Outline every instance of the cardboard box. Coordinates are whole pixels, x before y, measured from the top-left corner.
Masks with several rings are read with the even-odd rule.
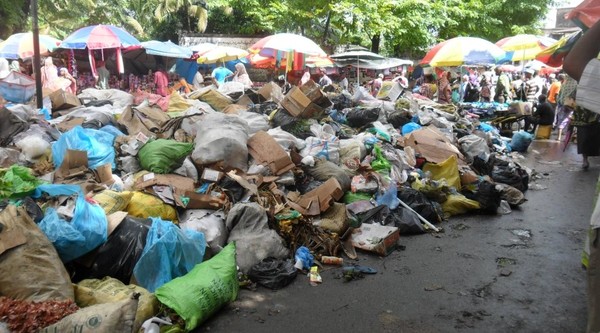
[[[88,166],[88,157],[86,151],[68,149],[66,153],[62,163],[59,168],[55,171],[54,176],[54,180],[56,181],[81,175],[87,172]]]
[[[276,175],[280,175],[294,168],[295,166],[290,157],[280,145],[267,132],[259,131],[250,138],[247,143],[249,154],[259,163],[268,166],[271,171]]]
[[[284,98],[281,102],[282,107],[286,109],[292,116],[296,117],[300,117],[305,110],[312,102],[298,87],[293,87]]]
[[[433,126],[429,126],[412,132],[405,137],[404,147],[410,147],[414,149],[415,153],[420,155],[428,161],[435,163],[440,163],[446,160],[452,155],[456,155],[459,165],[465,165],[464,157],[457,147],[451,143],[449,139],[444,136],[438,129]]]
[[[398,82],[386,81],[384,81],[376,97],[377,99],[384,100],[388,100],[393,102],[397,100],[401,94],[402,92],[402,88]]]
[[[399,239],[399,230],[397,227],[383,226],[377,223],[369,224],[363,223],[360,228],[353,230],[351,238],[353,247],[378,254],[382,256],[386,256],[392,252],[396,247],[397,242]]]
[[[266,101],[271,100],[278,103],[284,98],[283,93],[281,87],[277,84],[273,82],[269,82],[261,87],[258,91],[257,93],[262,96]]]
[[[290,192],[288,195],[288,205],[302,214],[308,216],[314,216],[319,215],[327,210],[335,201],[340,200],[344,193],[338,181],[334,178],[331,178],[317,188],[303,195],[300,195],[296,192]]]
[[[71,93],[63,91],[62,89],[55,91],[49,95],[52,103],[52,110],[60,110],[73,108],[81,105],[81,103],[77,97],[77,96]]]
[[[301,91],[315,104],[322,108],[326,108],[333,105],[331,101],[324,95],[319,85],[312,80],[310,80],[300,87]]]
[[[113,175],[112,174],[112,166],[109,162],[98,167],[94,171],[94,172],[99,183],[110,185],[114,183]]]
[[[200,179],[204,181],[211,182],[216,182],[220,181],[223,177],[224,173],[217,170],[212,169],[208,168],[205,168],[202,173]]]

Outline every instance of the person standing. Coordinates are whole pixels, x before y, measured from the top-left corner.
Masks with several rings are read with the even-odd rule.
[[[600,78],[600,60],[596,58],[600,52],[600,21],[598,21],[577,41],[565,59],[563,66],[566,73],[579,82],[577,90],[577,109],[583,109],[596,114],[600,113],[600,96],[598,82]],[[600,332],[600,230],[600,200],[596,200],[596,204],[590,220],[590,227],[587,240],[589,257],[587,269],[588,281],[588,313],[587,332]],[[593,125],[595,132],[587,133],[585,139],[590,141],[589,146],[600,147],[600,125]],[[590,166],[586,158],[583,165],[585,169]],[[578,127],[578,138],[580,136]]]
[[[564,79],[564,75],[560,74],[559,75],[558,79],[556,79],[555,75],[551,73],[550,78],[551,82],[550,87],[548,93],[548,102],[552,105],[555,110],[557,106],[557,98],[560,91],[561,86]]]
[[[54,83],[58,77],[58,68],[54,65],[52,57],[47,57],[44,61],[44,65],[41,69],[41,79],[43,87],[51,89],[53,87]]]
[[[192,83],[192,85],[195,90],[198,90],[204,87],[204,78],[202,74],[200,73],[200,69],[198,69],[195,74]]]
[[[536,103],[538,97],[541,93],[540,88],[537,81],[534,77],[535,70],[531,69],[525,69],[525,94],[527,102],[531,103],[532,105]]]
[[[156,92],[159,95],[165,97],[168,95],[168,76],[164,68],[164,66],[160,65],[162,66],[159,66],[154,74],[154,81]]]
[[[330,77],[328,76],[327,76],[325,68],[320,68],[320,72],[319,70],[321,76],[318,83],[321,87],[322,88],[323,88],[332,84],[333,83]]]
[[[481,87],[480,93],[481,101],[487,103],[491,102],[492,85],[490,81],[491,80],[487,75],[483,75],[480,83]]]
[[[67,68],[63,67],[59,70],[60,77],[65,81],[65,83],[63,89],[64,90],[72,94],[77,94],[77,88],[76,79],[68,72]]]
[[[452,104],[452,88],[450,82],[451,76],[451,72],[443,72],[438,83],[439,90],[438,91],[438,104]]]
[[[249,89],[251,88],[253,84],[251,80],[250,79],[245,67],[243,63],[238,63],[235,65],[236,71],[232,80],[234,82],[242,83],[245,89]]]
[[[504,103],[509,102],[511,94],[511,87],[510,80],[507,74],[501,71],[500,67],[496,67],[495,72],[498,77],[495,87],[494,101],[500,103]]]
[[[419,94],[428,98],[433,101],[435,95],[437,92],[437,86],[434,81],[434,78],[432,74],[426,74],[423,78],[423,82],[420,87],[419,90]]]
[[[109,82],[110,72],[106,69],[104,61],[98,61],[97,64],[97,76],[95,77],[96,83],[96,88],[99,89],[109,89]]]
[[[341,90],[344,91],[348,91],[349,89],[349,83],[345,72],[342,72],[340,75],[339,85]]]
[[[466,74],[462,76],[461,82],[459,86],[459,92],[458,90],[459,96],[459,101],[461,102],[465,101],[466,90],[469,83],[469,76]]]

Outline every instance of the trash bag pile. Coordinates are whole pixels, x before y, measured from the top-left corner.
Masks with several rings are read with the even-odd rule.
[[[324,92],[311,81],[284,94],[273,84],[266,90],[227,94],[230,90],[209,88],[186,95],[176,92],[165,100],[132,96],[122,92],[87,89],[78,97],[89,104],[67,105],[54,101],[50,120],[30,105],[8,105],[0,110],[10,122],[1,129],[0,161],[0,324],[16,332],[45,332],[68,331],[86,324],[106,333],[159,329],[171,332],[194,330],[223,306],[235,300],[240,287],[252,282],[274,290],[290,284],[302,270],[313,285],[322,282],[317,269],[327,264],[343,265],[344,259],[356,259],[360,253],[386,256],[395,250],[399,236],[441,231],[447,218],[461,214],[503,214],[524,203],[531,171],[516,163],[513,150],[526,151],[530,140],[519,133],[512,140],[501,136],[496,128],[452,105],[440,105],[407,92],[394,99],[377,99],[360,89],[356,94]],[[10,313],[15,304],[24,309],[19,313],[41,311],[55,304],[70,310],[53,311],[39,321],[20,322]],[[343,269],[349,275],[373,272],[363,267],[346,265]]]

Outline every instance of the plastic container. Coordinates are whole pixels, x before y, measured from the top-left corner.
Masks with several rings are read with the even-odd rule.
[[[321,258],[321,262],[322,264],[331,265],[336,265],[340,266],[343,265],[343,258],[332,256],[322,256]]]
[[[8,101],[18,103],[26,103],[34,96],[36,91],[35,82],[32,78],[24,74],[16,72],[11,72],[6,78],[0,81],[0,95]]]

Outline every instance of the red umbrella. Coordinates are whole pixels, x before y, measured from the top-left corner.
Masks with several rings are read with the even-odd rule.
[[[585,0],[579,5],[571,11],[566,15],[566,19],[572,20],[579,26],[584,29],[590,28],[592,26],[600,19],[600,0]]]

